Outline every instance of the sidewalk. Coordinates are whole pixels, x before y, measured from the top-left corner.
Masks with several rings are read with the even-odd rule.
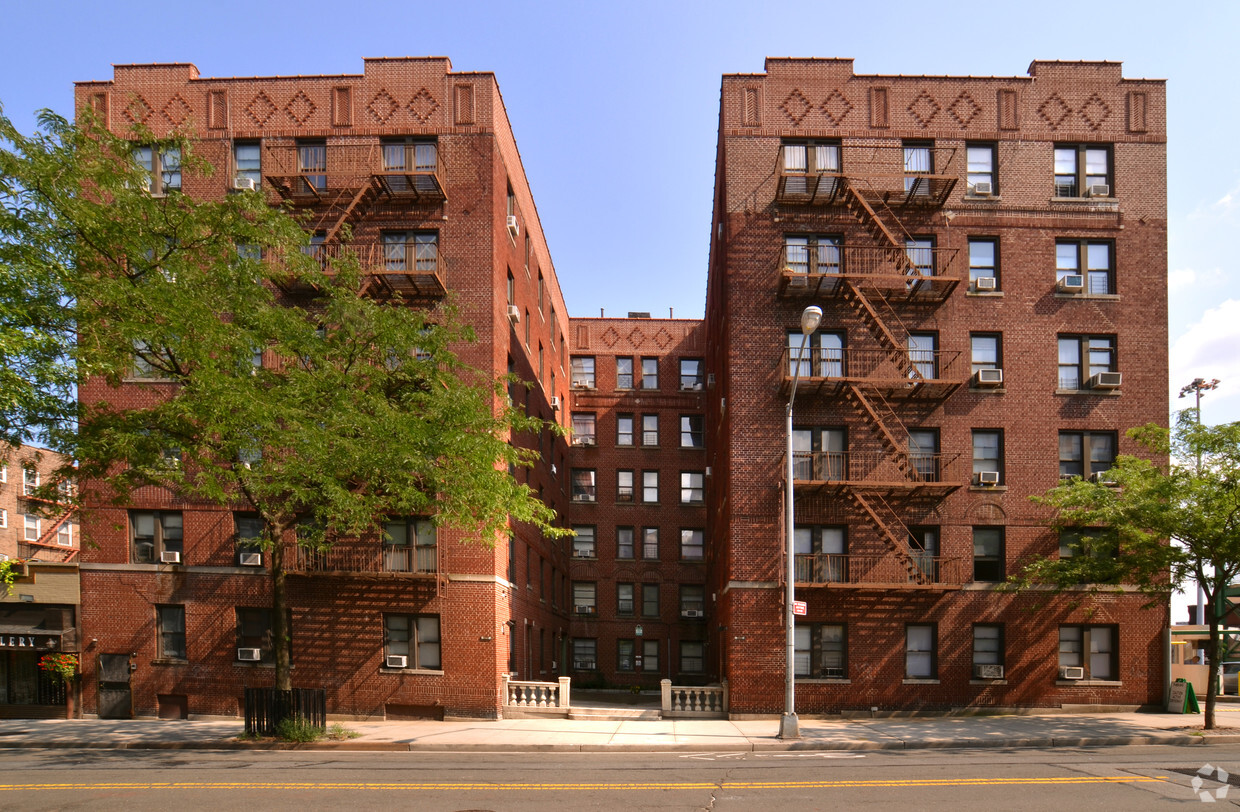
[[[665,751],[710,753],[785,750],[890,750],[940,748],[1074,747],[1155,744],[1191,745],[1240,743],[1240,709],[1219,708],[1218,724],[1224,729],[1202,736],[1202,716],[1155,713],[1122,713],[944,717],[847,720],[801,719],[801,740],[783,741],[777,738],[778,719],[744,720],[591,721],[543,719],[389,722],[345,722],[342,726],[361,735],[351,740],[296,744],[238,741],[244,725],[239,721],[81,720],[0,720],[0,748],[205,749],[327,749],[369,751],[545,751],[570,752]]]

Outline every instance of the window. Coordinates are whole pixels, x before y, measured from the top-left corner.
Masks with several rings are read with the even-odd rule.
[[[657,503],[659,499],[658,484],[659,475],[658,471],[643,471],[642,480],[642,501],[648,503]]]
[[[316,194],[325,190],[327,177],[326,146],[324,141],[303,141],[297,141],[297,147],[299,178],[296,193],[301,194]]]
[[[680,389],[697,391],[702,389],[704,381],[702,371],[703,364],[702,359],[692,358],[687,358],[679,360],[680,378]]]
[[[34,494],[40,484],[40,474],[35,468],[29,467],[23,467],[23,495],[28,496]]]
[[[702,504],[704,500],[704,474],[700,472],[681,472],[680,476],[681,482],[680,500],[682,504]]]
[[[658,617],[660,613],[659,585],[652,583],[646,583],[642,585],[642,615],[645,617]]]
[[[573,528],[575,536],[573,542],[572,554],[574,558],[591,559],[596,558],[595,527],[578,526]]]
[[[975,333],[970,335],[971,353],[971,371],[975,376],[982,370],[1002,369],[1001,344],[1001,336],[997,334],[981,334]]]
[[[847,475],[847,437],[846,430],[841,428],[794,428],[793,436],[794,479],[802,481],[843,481]]]
[[[632,389],[634,384],[634,374],[633,359],[630,357],[616,357],[616,389]]]
[[[596,469],[572,469],[572,500],[576,502],[596,502]]]
[[[420,273],[435,273],[437,269],[437,248],[438,234],[434,232],[386,231],[381,233],[386,269],[390,271],[416,271]]]
[[[642,438],[641,442],[643,446],[657,446],[659,442],[659,422],[657,414],[646,414],[642,416]]]
[[[999,485],[1004,483],[1003,448],[1003,434],[1002,430],[972,430],[972,441],[973,485]]]
[[[385,614],[385,652],[388,657],[405,656],[407,668],[435,670],[441,669],[441,638],[440,619],[438,615]]]
[[[383,164],[384,172],[399,176],[386,178],[383,180],[394,191],[427,191],[422,186],[422,179],[412,179],[413,185],[409,186],[409,180],[398,175],[435,173],[437,169],[437,142],[410,138],[385,138],[382,142]]]
[[[574,638],[572,647],[573,669],[577,671],[589,671],[597,669],[597,640],[592,638],[587,639],[579,638]]]
[[[571,387],[576,388],[582,388],[591,389],[595,388],[595,358],[586,356],[575,356],[570,359],[571,377]]]
[[[67,519],[57,528],[57,544],[60,546],[72,547],[72,525]]]
[[[967,194],[986,194],[993,195],[998,194],[996,167],[997,163],[995,154],[996,148],[994,144],[966,144],[967,180]],[[978,184],[987,184],[982,190],[978,190]]]
[[[682,415],[680,419],[680,444],[682,448],[704,448],[704,415]]]
[[[937,679],[936,634],[936,627],[932,624],[908,624],[906,628],[906,679]]]
[[[938,370],[937,335],[932,333],[909,333],[907,340],[909,362],[911,366],[910,377],[914,379],[931,380],[938,379]]]
[[[909,452],[910,462],[914,471],[919,479],[930,482],[940,481],[939,433],[937,429],[924,429],[909,431]]]
[[[1074,527],[1061,530],[1059,541],[1059,558],[1070,558],[1083,555],[1098,559],[1114,559],[1119,555],[1117,535],[1113,529],[1102,527]]]
[[[910,237],[905,240],[905,251],[910,267],[909,273],[925,277],[929,277],[935,275],[935,241],[933,237]]]
[[[157,646],[157,658],[165,660],[187,660],[185,618],[185,607],[181,605],[156,606],[158,631]]]
[[[575,412],[572,417],[572,441],[574,445],[594,446],[596,442],[596,414],[584,412],[579,413]]]
[[[543,274],[539,270],[537,281],[537,299],[538,309],[541,315],[545,307],[544,297],[545,291],[545,286]],[[526,237],[526,265],[528,269],[529,242],[529,236],[527,230]]]
[[[437,571],[437,531],[431,519],[423,517],[401,517],[387,520],[384,524],[383,547],[385,572],[413,572],[424,573]]]
[[[151,194],[162,195],[172,191],[181,191],[182,184],[180,148],[174,147],[157,149],[150,146],[139,146],[134,151],[134,159],[148,174],[150,179],[147,188]]]
[[[617,446],[630,446],[634,445],[634,417],[630,414],[621,414],[617,416],[617,437],[616,442]]]
[[[920,572],[922,579],[927,582],[934,583],[939,582],[939,527],[921,527],[915,526],[908,528],[908,552],[910,560]]]
[[[7,509],[0,509],[0,528],[8,528],[8,522]]]
[[[1004,534],[1002,527],[973,527],[973,581],[998,582],[1004,581],[1006,576],[1005,567]]]
[[[1095,384],[1094,376],[1100,373],[1116,371],[1116,340],[1114,336],[1067,336],[1061,335],[1058,339],[1058,388],[1065,390],[1080,390],[1090,388]]]
[[[643,659],[642,664],[642,671],[647,672],[659,672],[659,650],[660,640],[643,639],[642,644]]]
[[[616,587],[617,605],[616,611],[618,615],[627,616],[632,616],[635,612],[634,589],[634,584],[630,583],[618,583]]]
[[[916,196],[927,196],[931,193],[929,180],[926,176],[933,174],[933,144],[928,142],[905,142],[903,146],[905,185],[905,189],[908,194]]]
[[[789,355],[790,361],[789,376],[798,375],[802,377],[842,377],[845,373],[845,359],[844,355],[845,339],[843,332],[820,332],[810,336],[802,354],[803,335],[799,330],[793,331],[789,330],[788,335]]]
[[[514,216],[517,212],[517,204],[515,194],[510,182],[507,185],[506,212],[508,216]]]
[[[510,536],[508,546],[507,569],[507,578],[510,583],[516,585],[516,539]]]
[[[658,528],[648,527],[643,529],[642,545],[643,549],[642,557],[646,560],[658,560],[659,556],[659,532]]]
[[[704,531],[700,529],[681,529],[680,534],[680,555],[682,560],[699,561],[704,559]]]
[[[1108,470],[1113,466],[1115,459],[1116,436],[1114,432],[1059,432],[1060,479],[1078,477],[1083,479],[1094,477]]]
[[[972,660],[973,666],[986,665],[993,665],[1002,666],[1004,662],[1004,651],[1003,628],[1002,624],[974,624],[973,629],[973,639]]]
[[[657,390],[659,387],[658,372],[658,358],[642,358],[641,363],[641,389],[646,390]]]
[[[846,528],[842,526],[831,526],[819,527],[798,525],[794,532],[795,581],[806,583],[844,583],[848,581],[847,537]]]
[[[531,337],[531,322],[529,309],[527,307],[524,312],[524,343],[528,351],[530,347]]]
[[[239,514],[234,514],[236,549],[236,563],[245,564],[254,560],[246,556],[258,555],[257,564],[262,565],[262,547],[263,525],[261,518],[255,515]]]
[[[597,611],[597,585],[593,582],[582,582],[574,581],[572,585],[573,602],[574,612],[579,615],[595,615]]]
[[[1112,259],[1112,243],[1103,241],[1073,240],[1056,240],[1056,274],[1057,282],[1064,283],[1065,278],[1071,276],[1082,276],[1083,290],[1089,294],[1115,294],[1114,267]]]
[[[705,643],[698,641],[680,641],[680,672],[696,674],[704,672],[705,648]]]
[[[142,340],[135,340],[133,366],[131,374],[133,378],[148,380],[162,380],[168,378],[172,365],[172,359],[168,352]]]
[[[1058,144],[1054,148],[1054,195],[1058,197],[1113,196],[1112,168],[1112,154],[1110,145]]]
[[[841,624],[798,624],[794,630],[794,673],[797,678],[847,679],[845,626]]]
[[[1067,625],[1059,627],[1059,668],[1078,667],[1084,669],[1084,679],[1107,680],[1118,680],[1118,627],[1113,625]]]
[[[975,289],[997,290],[999,265],[998,240],[991,238],[972,238],[968,240],[969,262],[969,283]],[[978,279],[992,279],[994,283],[986,283],[978,284]]]
[[[164,553],[176,553],[179,558],[183,551],[183,535],[182,514],[178,512],[144,511],[130,511],[130,518],[132,563],[155,563],[161,561]]]
[[[698,584],[682,584],[679,589],[680,611],[681,617],[703,617],[705,608],[705,586]]]
[[[634,470],[621,469],[617,471],[617,493],[616,498],[617,502],[634,502]]]
[[[515,280],[510,270],[507,272],[506,289],[506,303],[509,305],[515,305]]]
[[[38,541],[41,534],[41,520],[39,516],[28,514],[24,514],[24,535],[23,537],[25,541]]]
[[[820,176],[840,173],[840,146],[838,142],[809,141],[783,144],[783,194],[802,197],[808,194],[813,199],[822,198],[830,201],[835,192],[838,178]]]
[[[841,254],[842,240],[839,236],[816,235],[790,235],[784,237],[784,272],[796,274],[841,274]]]
[[[234,170],[234,178],[244,178],[252,181],[256,189],[261,188],[262,177],[261,166],[261,144],[253,142],[235,142],[233,148]]]
[[[237,607],[236,612],[236,638],[239,661],[243,649],[258,649],[260,653],[259,662],[266,664],[274,664],[274,647],[273,614],[270,608],[247,608]],[[291,626],[288,630],[291,638]]]
[[[634,534],[634,529],[631,527],[619,527],[617,530],[617,548],[616,555],[617,559],[635,559]]]

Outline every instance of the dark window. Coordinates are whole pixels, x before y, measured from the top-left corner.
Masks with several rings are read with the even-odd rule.
[[[185,607],[181,605],[157,606],[158,638],[158,658],[162,659],[187,660],[185,620]]]
[[[681,618],[690,618],[703,617],[705,609],[705,589],[703,585],[683,584],[679,587],[680,611]]]
[[[583,582],[573,581],[572,586],[573,604],[574,612],[579,615],[597,615],[597,586],[595,582]]]
[[[803,678],[843,679],[847,678],[846,639],[846,627],[842,624],[798,624],[794,630],[795,645],[794,652],[795,676]]]
[[[1054,195],[1058,197],[1110,197],[1114,195],[1112,164],[1112,150],[1109,145],[1087,144],[1057,144],[1054,148]]]
[[[572,469],[572,500],[579,502],[595,502],[597,498],[596,483],[596,469]]]
[[[574,637],[572,650],[573,658],[573,669],[577,671],[590,671],[597,670],[597,640],[592,638],[586,639]]]
[[[923,580],[932,583],[938,583],[940,574],[939,570],[940,532],[939,527],[915,526],[908,528],[908,553],[911,561],[918,569]]]
[[[627,616],[632,616],[635,612],[634,584],[630,583],[617,583],[616,588],[617,607],[616,610],[618,615]]]
[[[248,514],[235,514],[237,564],[248,566],[262,566],[262,546],[263,524],[261,518],[256,515]]]
[[[702,370],[703,364],[702,359],[692,358],[688,358],[679,360],[680,374],[680,390],[702,390],[704,381]]]
[[[575,534],[573,542],[572,552],[573,558],[592,559],[596,557],[595,527],[579,526],[573,528]]]
[[[704,560],[704,531],[700,529],[681,529],[680,534],[680,555],[683,560]]]
[[[680,672],[688,674],[704,673],[705,668],[705,643],[698,641],[680,641]]]
[[[998,582],[1005,580],[1005,556],[1003,527],[973,527],[973,581]]]
[[[973,629],[973,642],[972,661],[974,666],[983,665],[1004,666],[1004,649],[1003,628],[1002,624],[974,624]]]
[[[387,657],[405,657],[405,668],[438,670],[442,667],[441,658],[440,617],[436,615],[386,614],[384,618],[385,630],[385,650]]]
[[[1077,390],[1091,388],[1099,382],[1094,376],[1100,373],[1116,371],[1116,336],[1082,335],[1061,335],[1058,339],[1058,389]]]
[[[255,661],[253,654],[254,650],[259,650],[257,661],[267,664],[274,664],[274,639],[272,626],[273,616],[272,610],[267,608],[236,608],[238,661]],[[288,631],[291,638],[291,625]]]
[[[178,512],[146,511],[130,511],[131,540],[132,563],[182,563],[181,558],[183,551],[183,533],[182,514]]]
[[[617,548],[616,555],[617,559],[635,559],[634,537],[636,531],[631,527],[619,527],[617,530]]]
[[[642,671],[647,672],[659,672],[659,660],[660,640],[643,639],[642,643],[642,652],[643,656],[642,667]]]
[[[652,583],[646,583],[642,585],[642,615],[645,617],[658,617],[660,613],[659,585]]]
[[[704,415],[682,415],[680,419],[680,444],[682,448],[704,448]]]
[[[1115,461],[1116,436],[1114,432],[1086,432],[1060,431],[1059,436],[1059,454],[1060,478],[1092,478],[1110,469]]]
[[[619,639],[617,642],[617,671],[630,672],[634,670],[635,643],[633,639]]]

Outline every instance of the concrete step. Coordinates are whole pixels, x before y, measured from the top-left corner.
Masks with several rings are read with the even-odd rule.
[[[574,720],[609,721],[622,721],[643,720],[656,721],[661,719],[661,712],[657,709],[601,707],[582,707],[574,705],[570,708],[568,718]]]

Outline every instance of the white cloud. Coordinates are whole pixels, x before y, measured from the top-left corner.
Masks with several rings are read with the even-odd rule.
[[[1190,268],[1182,268],[1168,271],[1168,289],[1171,291],[1190,288],[1197,280],[1197,275],[1196,271]]]
[[[1216,202],[1216,205],[1225,207],[1229,207],[1233,200],[1233,194],[1229,192],[1225,195],[1220,200]]]
[[[1229,299],[1208,310],[1181,334],[1173,339],[1170,357],[1172,407],[1177,408],[1189,405],[1188,400],[1176,401],[1180,387],[1197,377],[1220,380],[1219,388],[1207,395],[1209,407],[1203,402],[1203,413],[1209,423],[1240,421],[1240,300]]]

